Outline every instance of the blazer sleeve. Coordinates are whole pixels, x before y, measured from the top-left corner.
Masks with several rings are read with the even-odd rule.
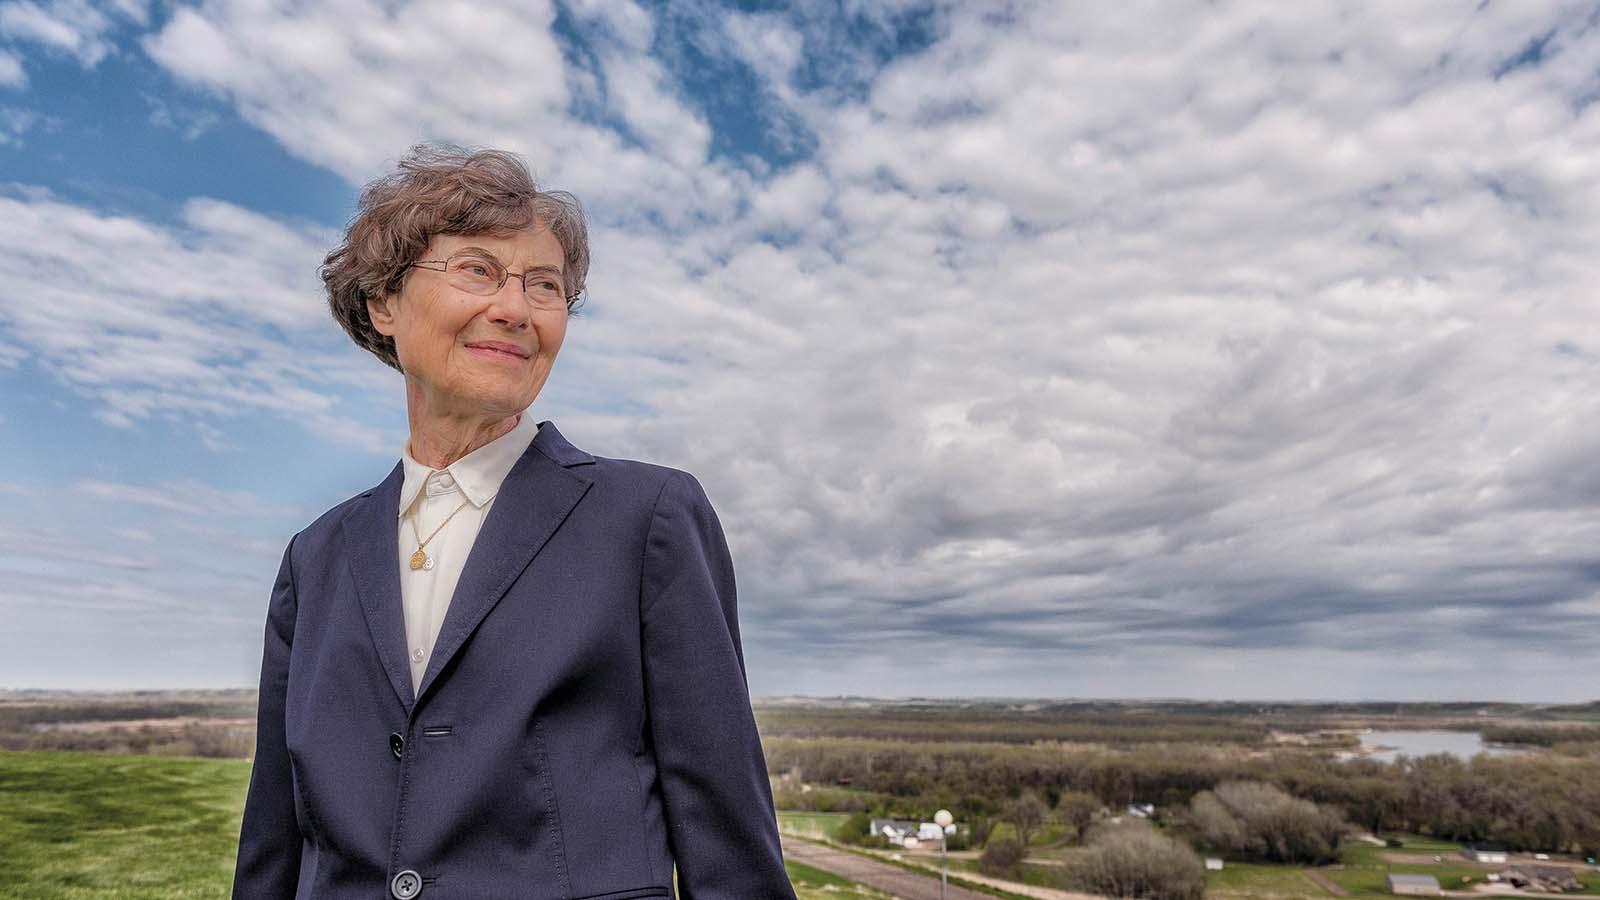
[[[795,895],[785,872],[766,765],[749,699],[737,619],[734,571],[722,528],[702,487],[691,474],[674,469],[659,492],[646,540],[641,603],[641,637],[649,728],[661,780],[670,846],[675,857],[682,900],[794,900]]]
[[[266,622],[258,701],[256,748],[245,805],[232,892],[233,900],[290,900],[295,896],[299,874],[302,840],[295,809],[295,796],[285,735],[285,701],[290,651],[297,606],[291,559],[294,537],[285,551],[271,596]]]

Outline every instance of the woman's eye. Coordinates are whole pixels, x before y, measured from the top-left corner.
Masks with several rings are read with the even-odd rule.
[[[466,270],[472,274],[487,276],[489,273],[487,267],[481,264],[472,263],[465,266]]]

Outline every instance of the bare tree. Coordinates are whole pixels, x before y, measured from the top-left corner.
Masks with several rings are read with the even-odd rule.
[[[1025,790],[1018,799],[1009,806],[1007,818],[1016,828],[1018,842],[1023,848],[1027,847],[1032,836],[1044,822],[1049,813],[1049,807],[1031,790]]]
[[[1234,781],[1218,785],[1214,791],[1202,791],[1191,800],[1188,818],[1206,844],[1218,849],[1276,862],[1324,863],[1338,861],[1340,840],[1349,826],[1335,809],[1294,797],[1275,785],[1261,782]]]
[[[1076,831],[1077,839],[1081,842],[1085,839],[1087,831],[1095,815],[1102,805],[1099,799],[1093,795],[1082,791],[1068,791],[1061,794],[1057,802],[1056,813],[1062,822],[1072,825]]]
[[[1186,845],[1157,831],[1140,819],[1114,826],[1101,824],[1090,838],[1090,849],[1056,876],[1062,887],[1110,897],[1139,898],[1158,898],[1162,900],[1201,900],[1205,889],[1205,872],[1199,857]]]

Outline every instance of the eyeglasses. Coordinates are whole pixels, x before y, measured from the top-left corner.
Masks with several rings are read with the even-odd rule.
[[[521,281],[524,295],[536,308],[547,310],[566,308],[575,297],[568,297],[564,293],[559,269],[548,266],[536,266],[519,273],[511,273],[492,254],[474,248],[456,252],[444,260],[422,260],[409,264],[407,268],[415,267],[446,274],[448,283],[457,288],[476,295],[489,296],[498,292],[510,277],[515,276]]]

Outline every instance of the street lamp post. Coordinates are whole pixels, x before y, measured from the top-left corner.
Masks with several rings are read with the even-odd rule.
[[[953,816],[947,809],[939,809],[934,816],[934,821],[939,826],[941,833],[941,900],[946,900],[947,871],[946,851],[948,830],[953,823]]]

